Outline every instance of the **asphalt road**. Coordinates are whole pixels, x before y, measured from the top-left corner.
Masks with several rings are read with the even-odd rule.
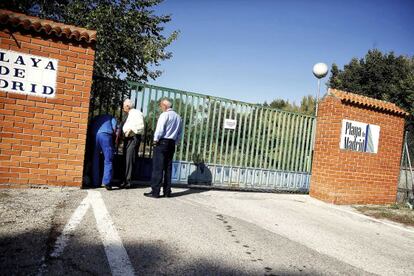
[[[90,191],[54,188],[45,190],[0,190],[0,274],[5,275],[125,275],[133,273],[137,275],[349,275],[414,275],[414,230],[392,224],[385,224],[360,215],[349,207],[339,207],[323,203],[304,195],[252,193],[179,189],[173,189],[175,197],[157,199],[147,198],[142,195],[148,188],[108,191],[101,189]]]

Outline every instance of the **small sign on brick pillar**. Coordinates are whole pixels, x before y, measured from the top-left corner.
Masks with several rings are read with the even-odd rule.
[[[405,118],[408,114],[394,104],[338,90],[330,89],[328,93],[320,103],[318,112],[316,137],[310,189],[311,196],[327,202],[338,204],[387,204],[394,203],[396,198],[402,148]]]
[[[96,32],[86,29],[29,16],[0,9],[0,161],[0,187],[39,185],[81,186],[86,136],[96,39]]]

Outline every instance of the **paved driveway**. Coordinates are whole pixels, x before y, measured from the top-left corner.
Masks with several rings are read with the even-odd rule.
[[[146,198],[141,195],[147,188],[108,191],[101,189],[88,191],[52,188],[45,190],[0,190],[0,252],[1,274],[22,274],[53,275],[60,274],[99,275],[133,275],[162,274],[193,275],[208,274],[221,275],[366,275],[370,274],[391,275],[414,275],[414,230],[394,224],[381,222],[358,214],[349,207],[329,205],[313,199],[306,195],[251,193],[179,189],[174,189],[176,197],[158,199]]]

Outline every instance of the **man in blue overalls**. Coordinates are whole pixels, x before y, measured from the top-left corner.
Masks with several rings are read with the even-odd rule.
[[[111,184],[113,172],[114,143],[114,138],[116,135],[116,141],[118,138],[117,121],[113,116],[109,115],[99,115],[92,120],[91,127],[92,133],[95,141],[93,155],[93,163],[92,178],[94,187],[100,187],[102,183],[107,190],[112,190],[112,184]],[[100,152],[102,152],[104,157],[104,165],[103,178],[100,182],[100,161],[99,163]]]

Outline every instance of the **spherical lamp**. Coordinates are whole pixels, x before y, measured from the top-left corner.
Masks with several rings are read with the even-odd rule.
[[[328,66],[324,63],[318,63],[313,66],[313,73],[315,77],[319,79],[323,78],[327,75],[328,71]]]

